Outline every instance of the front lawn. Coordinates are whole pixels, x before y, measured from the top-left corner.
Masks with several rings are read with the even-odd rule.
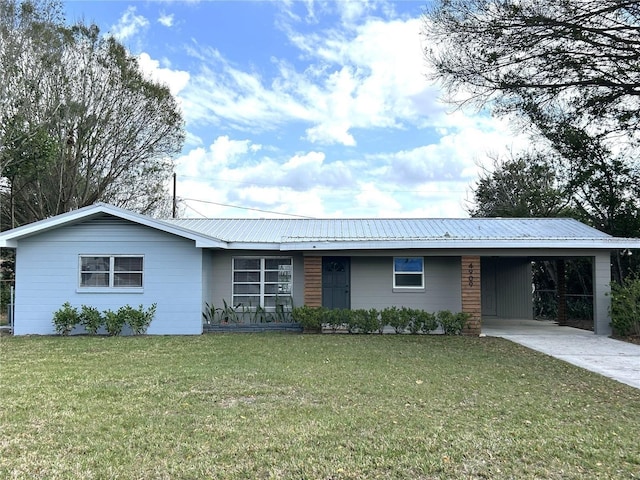
[[[254,335],[207,335],[199,337],[61,338],[56,337],[0,338],[0,478],[87,479],[269,479],[359,479],[518,478],[527,479],[640,478],[640,391],[500,339],[432,336],[383,336],[258,334]]]

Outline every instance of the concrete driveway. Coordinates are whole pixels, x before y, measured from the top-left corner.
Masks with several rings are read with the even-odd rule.
[[[561,327],[551,321],[483,319],[482,331],[484,335],[504,338],[527,347],[613,379],[636,388],[640,389],[640,346],[612,339],[606,336],[597,336],[591,332],[569,327]]]

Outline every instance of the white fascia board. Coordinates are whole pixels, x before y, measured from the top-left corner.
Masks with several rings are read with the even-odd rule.
[[[227,249],[232,250],[259,250],[276,251],[281,251],[282,244],[278,243],[271,243],[241,242],[228,242]]]
[[[477,240],[469,239],[454,240],[450,239],[437,240],[387,241],[379,240],[375,241],[355,241],[299,242],[283,243],[281,247],[282,251],[325,251],[348,250],[381,250],[388,249],[393,250],[416,249],[556,249],[618,250],[623,249],[640,249],[640,239],[630,239],[608,238],[606,239],[538,239],[534,240],[508,239]]]
[[[226,242],[199,234],[189,230],[143,215],[102,203],[93,205],[42,220],[0,233],[0,247],[17,248],[17,244],[20,239],[61,227],[84,221],[106,214],[191,240],[195,241],[197,247],[220,248],[227,248]]]
[[[88,219],[103,213],[101,209],[97,208],[98,204],[62,214],[25,225],[0,233],[0,246],[5,247],[16,248],[18,240],[66,225],[72,224],[82,220]]]

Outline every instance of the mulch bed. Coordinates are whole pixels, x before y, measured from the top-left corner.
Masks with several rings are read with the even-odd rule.
[[[637,344],[635,345],[640,345],[640,335],[635,335],[623,337],[623,336],[612,335],[612,338],[630,343]]]
[[[577,328],[590,331],[593,331],[593,320],[567,320],[566,326]],[[611,338],[626,342],[635,344],[640,345],[640,335],[621,336],[619,335],[611,335]]]

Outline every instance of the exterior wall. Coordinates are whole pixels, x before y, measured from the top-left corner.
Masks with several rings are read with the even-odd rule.
[[[202,287],[203,291],[202,306],[202,312],[205,308],[205,304],[214,304],[213,298],[214,286],[214,270],[213,268],[215,252],[212,250],[203,250],[202,273]]]
[[[232,258],[245,256],[268,257],[293,257],[293,306],[300,306],[304,304],[304,260],[301,253],[293,253],[274,251],[249,251],[235,250],[233,251],[215,251],[210,259],[210,264],[207,268],[211,268],[211,274],[210,291],[205,292],[204,297],[210,299],[209,303],[219,307],[223,306],[223,300],[231,305],[232,293]]]
[[[389,256],[369,257],[357,256],[351,258],[351,309],[368,308],[382,309],[391,306],[404,306],[410,308],[417,308],[433,312],[441,310],[450,310],[456,312],[461,310],[460,257],[425,257],[424,261],[425,277],[425,290],[412,291],[393,290],[393,257]]]
[[[509,257],[505,258],[491,258],[482,258],[482,295],[484,299],[482,312],[483,316],[493,316],[501,318],[522,319],[533,319],[532,273],[530,259]]]
[[[184,239],[146,227],[116,219],[99,219],[64,227],[21,240],[18,245],[16,264],[16,291],[15,334],[51,334],[55,332],[52,322],[52,314],[68,301],[74,306],[90,305],[102,310],[110,309],[114,310],[126,304],[136,307],[141,304],[146,307],[157,302],[156,315],[148,330],[148,334],[200,334],[202,330],[201,316],[202,290],[202,254],[192,241]],[[142,292],[110,293],[90,293],[79,290],[79,258],[80,254],[128,255],[144,255],[144,273],[143,288]]]
[[[497,310],[498,316],[503,318],[526,319],[533,319],[532,271],[531,270],[531,264],[528,259],[510,258],[501,258],[497,260],[496,290]]]
[[[603,252],[596,255],[593,262],[593,286],[594,318],[594,333],[598,335],[611,335],[612,331],[609,312],[611,303],[610,292],[611,274],[610,257],[609,252]]]

